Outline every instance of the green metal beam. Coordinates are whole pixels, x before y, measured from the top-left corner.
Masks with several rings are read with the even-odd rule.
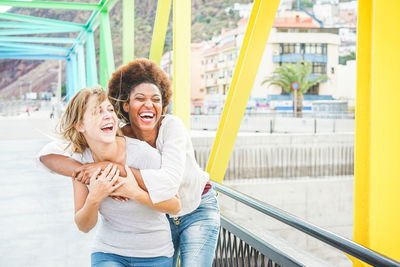
[[[110,26],[109,15],[107,11],[102,11],[100,15],[100,71],[100,82],[103,87],[106,88],[107,82],[111,77],[112,74],[115,70],[115,66],[113,52],[111,36],[111,30]]]
[[[100,24],[99,19],[101,11],[106,10],[104,11],[110,10],[112,9],[118,0],[100,0],[102,1],[98,4],[101,6],[99,10],[93,12],[89,19],[88,20],[85,26],[86,29],[91,31],[94,32]],[[85,42],[86,34],[88,32],[81,32],[76,39],[76,43],[72,45],[71,50],[71,51],[75,51],[75,49],[78,43],[82,43]]]
[[[100,7],[98,4],[82,3],[67,2],[47,1],[11,1],[3,0],[1,1],[0,2],[0,6],[13,6],[15,7],[34,8],[59,9],[73,10],[77,10],[94,11],[98,10]]]
[[[86,47],[86,76],[87,86],[93,86],[97,84],[98,84],[97,73],[96,59],[95,46],[93,32],[88,30],[87,34]]]
[[[122,46],[122,63],[125,64],[129,61],[134,59],[134,25],[135,5],[135,1],[133,0],[123,0],[123,6],[122,11],[123,9],[122,36],[123,41]]]
[[[161,59],[164,48],[166,32],[167,32],[168,22],[170,16],[171,6],[172,0],[159,0],[158,2],[156,16],[153,29],[153,34],[149,58],[156,61],[159,66]]]
[[[75,39],[71,38],[66,38],[46,37],[16,37],[4,36],[0,36],[0,41],[9,42],[14,42],[33,43],[59,43],[57,44],[66,43],[75,43]]]
[[[74,27],[80,30],[85,29],[85,25],[77,23],[52,19],[42,18],[31,16],[22,15],[9,13],[0,13],[0,19],[10,20],[21,21],[31,23],[46,25],[51,26],[63,27],[67,26],[70,27]]]

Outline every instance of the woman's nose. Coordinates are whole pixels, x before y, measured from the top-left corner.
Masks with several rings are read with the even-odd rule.
[[[151,107],[152,106],[152,102],[151,99],[147,99],[145,102],[145,106]]]
[[[111,112],[107,111],[106,111],[104,112],[103,113],[103,118],[106,119],[111,117]]]

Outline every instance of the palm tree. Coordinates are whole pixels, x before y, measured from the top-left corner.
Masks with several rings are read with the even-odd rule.
[[[327,75],[323,75],[316,77],[312,81],[310,77],[312,72],[312,63],[307,61],[301,61],[296,64],[286,63],[279,67],[274,70],[272,76],[266,78],[260,85],[269,84],[268,86],[275,85],[281,87],[285,91],[289,93],[293,94],[292,83],[297,81],[299,85],[297,92],[297,104],[296,111],[301,114],[302,110],[303,94],[307,92],[312,86],[318,83],[322,80],[328,79]],[[293,98],[293,111],[295,104]]]

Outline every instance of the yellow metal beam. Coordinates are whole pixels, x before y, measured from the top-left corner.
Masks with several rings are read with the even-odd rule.
[[[164,48],[166,34],[170,15],[171,7],[172,0],[159,0],[158,2],[155,21],[154,24],[152,41],[150,51],[149,59],[156,61],[159,66]]]
[[[400,54],[398,50],[400,39],[398,32],[400,22],[398,13],[400,9],[400,0],[373,0],[372,40],[372,80],[370,113],[371,111],[370,152],[370,167],[369,234],[370,248],[394,259],[400,260],[400,233],[399,229],[400,223],[400,166],[399,162],[400,140],[400,120],[399,111],[400,89],[398,65],[400,61]]]
[[[355,178],[354,187],[354,210],[353,237],[354,241],[369,248],[369,207],[370,177],[370,141],[371,116],[370,112],[371,104],[371,95],[372,49],[372,0],[358,1],[357,49],[357,75],[356,106],[355,133],[355,165],[354,174]],[[355,267],[360,266],[367,266],[356,258],[352,258]]]
[[[122,10],[123,22],[122,29],[123,31],[122,36],[123,40],[122,55],[122,60],[123,64],[125,64],[134,59],[134,18],[135,1],[133,0],[123,0],[123,6]]]
[[[229,162],[230,157],[249,97],[251,92],[258,69],[279,4],[280,0],[255,0],[253,6],[241,49],[230,87],[213,146],[207,166],[207,172],[209,172],[211,179],[218,182],[222,182]]]
[[[190,127],[190,71],[191,67],[190,62],[191,49],[190,51],[191,37],[191,1],[189,0],[182,1],[174,0],[173,3],[173,48],[174,52],[173,59],[173,68],[174,72],[173,77],[173,86],[174,90],[173,99],[174,114],[180,117],[189,131]]]

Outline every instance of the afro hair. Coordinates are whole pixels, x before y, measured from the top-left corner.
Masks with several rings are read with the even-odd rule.
[[[170,102],[172,94],[171,83],[167,75],[154,61],[146,59],[136,59],[120,67],[112,74],[112,76],[108,83],[109,96],[111,101],[117,109],[120,119],[129,124],[129,117],[128,113],[124,111],[122,107],[123,103],[129,101],[129,97],[131,93],[135,88],[137,86],[143,83],[150,83],[155,85],[159,88],[162,98],[163,113],[165,113]]]

